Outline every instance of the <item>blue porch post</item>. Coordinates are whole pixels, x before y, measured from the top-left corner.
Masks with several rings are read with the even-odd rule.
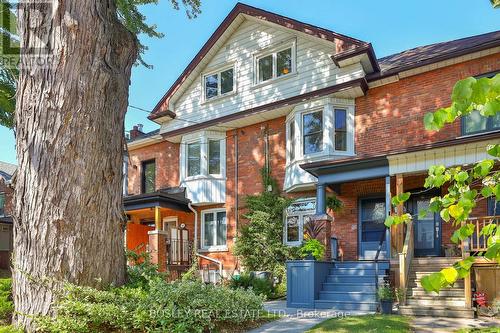
[[[316,189],[316,214],[317,216],[326,215],[326,184],[322,184],[318,183]]]
[[[390,175],[385,177],[385,184],[386,206],[386,216],[389,216],[391,212],[391,179]],[[391,259],[391,237],[390,228],[386,228],[386,239],[387,259]]]

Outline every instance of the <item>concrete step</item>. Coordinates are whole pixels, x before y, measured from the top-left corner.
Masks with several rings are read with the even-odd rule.
[[[334,267],[339,268],[347,268],[368,269],[375,269],[376,264],[372,261],[346,261],[342,262],[336,262],[334,263]],[[381,261],[383,262],[378,262],[378,266],[379,270],[384,270],[389,269],[389,262],[385,261]]]
[[[449,296],[454,297],[464,297],[464,291],[463,289],[455,288],[447,288],[442,290],[437,294],[434,292],[428,292],[424,290],[426,289],[420,288],[413,288],[415,289],[408,290],[408,291],[407,295],[411,297],[426,296],[430,296],[434,297],[438,296],[449,297]]]
[[[421,287],[420,280],[421,279],[416,279],[418,280],[410,280],[408,284],[408,287],[411,288],[417,288]],[[458,289],[462,289],[464,288],[464,284],[463,279],[462,281],[457,281],[453,286],[453,287]]]
[[[462,259],[461,257],[417,257],[412,259],[412,266],[415,265],[424,265],[445,264],[450,263],[452,264]]]
[[[356,292],[334,291],[319,291],[319,300],[330,300],[334,301],[353,302],[376,302],[377,300],[375,292]]]
[[[342,301],[320,300],[315,300],[315,309],[327,309],[341,311],[362,311],[373,312],[377,311],[378,302],[346,302]]]
[[[465,299],[457,297],[437,297],[421,296],[412,297],[407,299],[407,305],[412,305],[426,307],[440,308],[441,307],[465,307]]]
[[[325,282],[330,283],[370,283],[374,285],[376,281],[375,276],[373,275],[343,275],[337,274],[339,275],[328,275]],[[379,283],[383,280],[383,276],[379,276]]]
[[[472,309],[467,309],[463,307],[440,307],[436,308],[432,307],[416,305],[406,305],[404,306],[400,306],[400,314],[404,315],[413,316],[425,316],[440,317],[463,318],[474,318],[474,313]]]
[[[375,292],[376,290],[374,283],[323,283],[322,286],[322,291],[354,291],[371,292]]]

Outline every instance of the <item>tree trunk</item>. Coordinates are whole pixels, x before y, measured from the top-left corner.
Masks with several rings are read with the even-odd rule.
[[[16,118],[17,157],[19,165],[15,188],[15,221],[13,267],[14,285],[15,322],[33,332],[34,325],[30,315],[53,314],[52,307],[63,281],[67,281],[80,285],[98,287],[111,284],[120,285],[125,280],[124,226],[122,203],[122,175],[124,118],[127,107],[131,68],[137,57],[137,40],[117,19],[115,2],[111,0],[51,0],[49,4],[23,4],[19,11],[19,31],[23,53],[21,57],[22,65],[18,87]]]

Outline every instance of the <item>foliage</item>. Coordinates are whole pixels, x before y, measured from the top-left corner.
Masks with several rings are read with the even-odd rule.
[[[295,256],[294,249],[283,244],[283,227],[284,211],[290,204],[292,200],[281,196],[278,191],[278,186],[273,186],[276,182],[264,168],[262,173],[264,188],[262,193],[254,196],[246,196],[245,201],[248,212],[243,217],[249,221],[241,225],[240,234],[235,242],[234,253],[241,258],[242,263],[246,270],[253,271],[269,271],[273,272],[279,265],[283,265],[286,260]],[[267,191],[269,185],[271,185],[273,191]]]
[[[6,326],[0,326],[0,333],[24,333],[24,330],[23,330],[12,325],[8,325]]]
[[[495,9],[500,8],[500,0],[490,0],[490,1],[492,5]]]
[[[424,216],[429,213],[439,213],[442,219],[447,223],[451,223],[456,230],[451,239],[453,243],[458,244],[472,235],[475,231],[474,225],[466,222],[472,211],[479,201],[493,198],[500,202],[500,172],[494,167],[500,156],[500,145],[493,144],[487,146],[487,151],[491,158],[479,162],[472,166],[447,168],[443,165],[431,166],[424,184],[425,189],[441,189],[445,184],[448,186],[445,195],[433,197],[430,202],[429,210],[419,212],[419,216]],[[429,130],[439,130],[447,123],[452,123],[459,117],[464,116],[477,109],[483,116],[494,117],[500,110],[500,73],[492,78],[467,78],[456,83],[452,92],[452,103],[450,107],[440,109],[432,113],[427,113],[424,119],[425,127]],[[423,288],[429,291],[439,292],[442,288],[451,286],[459,279],[468,275],[475,259],[475,254],[457,262],[451,267],[447,267],[438,272],[423,277],[420,282]],[[486,240],[487,251],[477,254],[492,260],[500,261],[500,229],[494,224],[489,224],[481,227],[480,234]],[[410,223],[413,217],[408,214],[400,216],[389,216],[384,223],[389,227],[401,223]],[[392,204],[396,206],[402,204],[409,199],[410,193],[404,193],[392,199]]]
[[[230,281],[230,287],[233,289],[243,288],[244,289],[253,291],[256,295],[260,295],[264,296],[268,299],[270,298],[274,298],[274,289],[273,284],[271,280],[257,277],[255,275],[245,272],[238,276],[233,276]]]
[[[317,239],[323,230],[324,230],[325,226],[324,222],[320,223],[319,222],[312,219],[309,220],[309,221],[304,224],[304,230],[305,236],[309,239]]]
[[[5,279],[0,279],[0,321],[6,323],[10,322],[11,316],[14,309],[12,298],[12,279],[7,278]]]
[[[330,195],[326,198],[326,207],[330,209],[334,212],[338,212],[338,211],[342,210],[342,209],[344,205],[342,201],[334,194]]]
[[[331,332],[342,333],[375,332],[410,332],[410,317],[391,315],[363,315],[359,316],[346,316],[348,317],[340,316],[324,321],[311,329],[306,333],[322,333]]]
[[[309,239],[304,242],[304,243],[300,248],[299,253],[300,251],[300,256],[304,258],[310,255],[311,255],[317,260],[322,260],[324,257],[325,251],[325,247],[319,240],[315,239]]]
[[[17,79],[19,74],[17,68],[12,68],[0,64],[0,125],[10,128],[14,126],[15,95],[16,93]],[[0,0],[0,15],[3,15],[8,12],[9,20],[2,20],[2,26],[0,26],[0,37],[3,40],[9,40],[10,45],[14,47],[19,45],[16,26],[17,20],[11,4],[6,0]],[[19,55],[9,55],[13,63],[18,63]],[[1,62],[10,63],[4,59],[5,60]]]
[[[133,264],[127,266],[128,286],[135,288],[140,288],[147,289],[149,286],[151,280],[163,280],[166,278],[166,274],[158,271],[158,266],[151,263],[151,258],[148,252],[140,252],[131,250],[127,250],[126,254],[128,261]]]
[[[378,299],[381,301],[393,301],[395,300],[397,295],[396,294],[395,290],[388,284],[384,284],[380,286],[379,287],[377,293]]]

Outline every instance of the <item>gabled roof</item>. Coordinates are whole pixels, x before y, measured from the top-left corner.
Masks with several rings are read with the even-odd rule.
[[[15,172],[17,168],[17,166],[13,164],[5,162],[0,161],[0,178],[2,178],[6,180],[7,181],[11,179]]]
[[[378,59],[381,70],[379,73],[374,73],[368,76],[368,80],[370,81],[396,74],[400,72],[419,67],[471,53],[488,49],[495,47],[500,46],[500,30],[492,32],[468,37],[455,40],[442,42],[418,47],[414,48]]]
[[[335,44],[335,52],[340,55],[356,55],[367,51],[369,55],[372,59],[374,64],[376,61],[371,44],[322,28],[267,11],[241,3],[237,3],[236,5],[223,21],[197,54],[192,60],[183,72],[157,104],[148,118],[152,120],[167,116],[175,119],[175,114],[168,109],[169,100],[198,65],[228,28],[239,15],[246,15],[272,23],[315,37],[331,42]]]

